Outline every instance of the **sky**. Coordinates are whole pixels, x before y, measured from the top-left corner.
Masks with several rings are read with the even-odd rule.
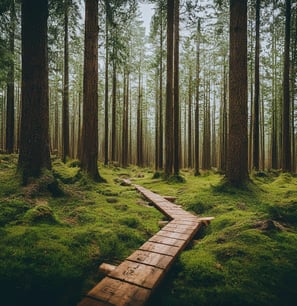
[[[142,13],[142,18],[144,22],[144,25],[146,29],[146,35],[150,34],[149,33],[150,24],[151,18],[154,12],[153,7],[155,7],[151,4],[146,4],[140,3],[142,4],[139,4],[141,15]]]

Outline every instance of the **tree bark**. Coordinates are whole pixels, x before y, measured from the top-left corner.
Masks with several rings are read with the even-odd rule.
[[[180,0],[174,0],[174,76],[173,74],[174,82],[174,104],[173,108],[174,112],[173,118],[174,126],[173,128],[174,132],[174,139],[173,146],[174,150],[173,153],[174,165],[173,163],[174,169],[174,175],[179,175],[180,167],[180,120],[179,115],[180,117],[179,96],[179,4]]]
[[[172,175],[173,165],[173,151],[174,137],[173,130],[174,126],[173,119],[173,34],[174,12],[174,1],[170,0],[167,0],[167,72],[166,95],[166,111],[165,134],[165,174],[168,178],[168,176]]]
[[[10,62],[8,74],[7,91],[7,97],[6,120],[6,152],[9,154],[13,153],[14,149],[14,133],[15,129],[14,128],[15,116],[14,112],[15,98],[14,94],[15,88],[15,80],[14,82],[15,74],[14,59],[12,58]],[[15,37],[15,24],[16,20],[15,11],[15,0],[12,0],[10,8],[10,15],[9,38],[9,50],[12,56],[14,56],[15,42],[14,43]]]
[[[253,167],[255,170],[259,170],[259,134],[259,101],[260,91],[259,68],[259,64],[260,42],[260,0],[256,0],[256,30],[255,53],[255,69],[254,73],[255,83],[254,100],[253,107]]]
[[[85,37],[84,60],[83,94],[83,116],[82,139],[81,143],[82,147],[81,158],[81,167],[90,177],[96,181],[102,180],[99,174],[97,163],[98,159],[98,0],[86,0],[85,13]]]
[[[39,177],[43,168],[51,169],[51,165],[49,145],[49,108],[48,85],[48,63],[47,34],[48,0],[33,1],[35,0],[24,0],[22,3],[22,109],[21,120],[20,143],[20,150],[18,167],[22,174],[25,185],[29,177]]]
[[[117,96],[116,98],[117,92],[117,82],[116,63],[114,58],[113,62],[112,89],[112,122],[111,141],[111,160],[114,161],[115,161],[116,157],[116,136],[117,138],[116,131],[116,121],[117,101]]]
[[[226,175],[227,180],[234,186],[238,186],[244,184],[248,179],[248,154],[247,119],[247,0],[230,0],[230,46],[229,91],[229,107],[230,111],[229,116],[229,132],[228,155],[228,159]]]
[[[195,109],[195,152],[195,156],[194,161],[195,159],[194,171],[194,175],[199,177],[200,173],[199,168],[200,168],[199,155],[199,132],[200,134],[199,127],[199,109],[200,83],[200,19],[198,19],[196,43],[196,80],[195,84],[196,88]]]
[[[189,77],[189,88],[188,107],[188,159],[187,164],[188,168],[192,168],[192,70],[190,66]]]
[[[63,115],[62,126],[62,145],[63,149],[62,154],[62,160],[65,164],[66,159],[69,155],[69,45],[68,30],[69,16],[68,18],[69,10],[69,0],[64,0],[64,77],[63,100],[63,112],[62,110]]]
[[[286,12],[285,33],[285,37],[284,60],[283,83],[283,98],[282,121],[282,170],[285,172],[292,172],[291,157],[291,147],[290,124],[290,81],[289,77],[290,69],[290,34],[291,12],[291,0],[286,0]]]
[[[160,8],[160,57],[159,68],[160,72],[159,85],[159,91],[160,89],[159,96],[159,135],[158,154],[158,168],[159,170],[163,168],[163,11],[162,9],[163,7],[161,3]]]
[[[108,102],[108,89],[109,91],[108,72],[109,59],[108,52],[109,43],[108,30],[108,16],[107,5],[105,5],[106,12],[105,29],[105,46],[106,50],[105,55],[105,96],[104,107],[105,105],[104,112],[104,119],[105,123],[104,128],[104,164],[108,166],[109,156],[109,127],[108,123],[109,117]]]

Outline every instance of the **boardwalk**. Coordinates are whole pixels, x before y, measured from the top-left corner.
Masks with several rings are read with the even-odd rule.
[[[112,305],[121,306],[128,305],[133,306],[144,305],[153,291],[158,285],[176,258],[194,236],[202,225],[203,223],[207,223],[213,218],[198,218],[190,213],[185,211],[179,206],[170,202],[163,197],[137,185],[133,186],[146,198],[155,205],[155,207],[168,217],[171,221],[145,243],[118,266],[113,270],[100,282],[95,286],[79,304],[79,306],[89,306]]]

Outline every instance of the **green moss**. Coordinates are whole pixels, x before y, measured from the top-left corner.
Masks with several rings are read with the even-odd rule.
[[[0,226],[3,226],[13,222],[16,223],[20,222],[20,221],[24,215],[28,210],[30,206],[27,202],[15,199],[9,199],[5,200],[1,200],[0,203]]]
[[[56,223],[58,222],[56,218],[52,209],[47,205],[41,204],[42,205],[37,205],[37,206],[33,208],[28,210],[24,216],[24,219],[25,221],[30,223],[31,224],[46,223],[51,224]]]
[[[118,263],[128,256],[158,230],[158,221],[164,217],[155,209],[144,205],[139,194],[131,187],[120,186],[119,174],[162,195],[176,196],[178,204],[200,216],[214,216],[215,220],[201,232],[181,255],[165,279],[161,288],[157,289],[149,305],[187,306],[194,305],[294,305],[296,298],[297,270],[297,222],[296,218],[297,188],[297,179],[292,176],[275,172],[253,173],[251,183],[245,188],[237,189],[222,183],[223,176],[209,171],[195,177],[191,171],[181,171],[185,183],[164,181],[161,177],[152,179],[153,171],[134,167],[122,169],[117,165],[100,166],[100,174],[106,178],[108,183],[95,183],[79,171],[77,161],[67,161],[66,165],[55,159],[53,163],[54,177],[66,194],[54,198],[45,179],[44,188],[36,189],[33,197],[21,185],[16,173],[17,157],[0,156],[0,249],[0,285],[1,301],[6,305],[37,305],[41,300],[47,305],[75,305],[87,291],[91,289],[101,277],[97,272],[97,267],[102,261]],[[116,198],[117,203],[107,203],[109,198]]]
[[[128,216],[123,218],[122,218],[118,221],[122,224],[127,226],[131,228],[137,228],[140,224],[139,219],[134,217],[130,217]]]
[[[55,177],[61,180],[63,183],[68,184],[72,184],[76,182],[81,178],[81,174],[79,166],[79,162],[78,164],[77,161],[73,160],[69,161],[65,164],[60,161],[56,160],[54,163],[54,168],[53,172]]]

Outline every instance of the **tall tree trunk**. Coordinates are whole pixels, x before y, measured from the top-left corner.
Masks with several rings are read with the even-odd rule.
[[[137,165],[141,167],[143,166],[143,124],[142,119],[143,121],[142,114],[142,100],[141,75],[140,68],[139,71],[138,90],[138,96],[137,115],[137,146],[136,144],[137,150]]]
[[[122,167],[127,167],[128,165],[128,117],[129,109],[128,105],[129,95],[129,74],[127,70],[127,68],[125,68],[124,75],[124,83],[123,108],[123,112],[122,123],[123,121],[122,128],[122,154],[121,159],[122,163]]]
[[[230,110],[229,117],[229,134],[228,157],[228,161],[226,175],[227,180],[233,185],[238,186],[244,184],[248,179],[248,155],[247,118],[247,0],[230,0],[230,52],[229,87],[229,106]]]
[[[189,77],[189,88],[188,107],[188,148],[188,159],[187,164],[188,168],[192,168],[192,70],[190,66]]]
[[[69,0],[64,0],[64,77],[63,100],[63,109],[62,132],[62,159],[65,164],[66,159],[69,154],[69,45],[68,30],[69,16],[68,18],[69,12]]]
[[[212,121],[212,131],[211,136],[212,140],[211,151],[212,151],[211,154],[212,159],[211,164],[213,167],[217,167],[217,158],[216,141],[216,107],[215,94],[214,92],[213,103]]]
[[[168,178],[168,176],[172,175],[173,165],[173,149],[174,139],[173,130],[174,126],[173,119],[173,38],[174,8],[174,1],[170,0],[167,0],[167,73],[166,96],[166,111],[165,134],[165,174]]]
[[[290,66],[290,34],[291,12],[291,0],[286,0],[286,11],[285,34],[285,38],[284,61],[283,84],[283,98],[282,121],[282,137],[283,135],[282,142],[282,170],[285,172],[292,172],[291,155],[291,151],[290,122],[290,82],[289,78]]]
[[[260,42],[260,0],[256,0],[256,30],[255,53],[255,69],[254,73],[255,79],[255,89],[254,93],[253,114],[253,167],[255,170],[259,170],[259,98],[260,94],[259,65]]]
[[[204,126],[203,133],[203,148],[202,163],[202,167],[205,171],[210,169],[210,154],[211,156],[210,145],[211,142],[210,137],[211,137],[210,132],[210,82],[208,79],[207,84],[205,79],[205,81],[205,85],[204,104],[204,119],[203,128]]]
[[[105,6],[106,11],[105,30],[105,82],[105,96],[104,107],[105,105],[104,112],[104,123],[105,121],[104,130],[104,164],[108,166],[109,154],[109,149],[108,151],[109,145],[109,132],[108,119],[109,121],[108,100],[109,83],[108,81],[109,77],[108,72],[109,59],[108,52],[109,43],[108,30],[108,13],[107,6]]]
[[[55,104],[55,111],[54,128],[54,148],[53,148],[58,154],[59,144],[59,111],[58,102],[56,99]]]
[[[275,28],[274,23],[275,25],[275,18],[273,13],[273,23],[272,44],[272,53],[273,67],[272,88],[272,103],[271,134],[271,165],[272,169],[277,169],[278,167],[278,147],[277,142],[278,144],[277,131],[278,122],[277,117],[277,99],[276,80],[277,76],[276,67],[277,62],[276,55],[276,37]],[[276,1],[274,0],[273,3],[273,10],[277,9],[276,8]]]
[[[295,9],[295,13],[293,16],[293,20],[295,23],[295,35],[293,34],[291,35],[293,39],[292,46],[292,61],[291,72],[292,70],[291,77],[291,127],[292,125],[291,131],[292,153],[292,171],[296,173],[296,145],[295,124],[295,107],[294,103],[296,94],[296,89],[297,61],[297,13]]]
[[[7,97],[6,120],[6,151],[8,154],[13,153],[14,147],[14,131],[15,131],[14,127],[15,119],[14,111],[15,97],[14,99],[15,83],[14,79],[15,75],[14,70],[15,69],[14,64],[14,59],[12,58],[10,62],[8,74],[7,91]],[[9,50],[12,56],[14,56],[15,42],[14,43],[15,37],[15,24],[16,20],[15,13],[15,0],[12,0],[10,5],[10,16],[9,39]]]
[[[196,45],[196,81],[195,83],[196,89],[195,108],[195,148],[194,153],[195,157],[194,158],[194,173],[195,177],[200,175],[199,167],[200,169],[199,156],[199,122],[199,103],[200,89],[199,91],[200,83],[200,17],[198,20],[197,30]]]
[[[98,0],[86,0],[85,9],[85,37],[84,60],[83,94],[83,116],[82,139],[81,143],[82,147],[81,158],[81,168],[88,173],[88,175],[96,181],[102,180],[99,174],[97,162],[98,160]]]
[[[221,133],[220,142],[220,168],[222,171],[226,171],[227,157],[227,147],[228,143],[227,136],[227,129],[228,131],[227,124],[228,119],[227,110],[227,79],[226,64],[226,60],[224,56],[223,78],[223,95],[221,104],[221,130],[220,135]]]
[[[179,115],[180,117],[179,96],[179,4],[180,0],[174,0],[174,107],[173,105],[174,113],[174,143],[173,150],[174,156],[174,175],[179,175],[180,165],[180,120]]]
[[[158,150],[159,148],[158,157],[159,157],[158,166],[159,170],[163,168],[163,13],[162,9],[163,7],[161,3],[160,11],[161,9],[160,16],[160,57],[159,68],[160,72],[159,85],[159,141]]]
[[[20,150],[18,167],[22,174],[25,185],[29,177],[39,177],[43,168],[51,169],[51,165],[49,145],[49,107],[48,84],[48,61],[47,34],[48,0],[33,1],[35,0],[26,0],[22,2],[22,109],[20,139]]]
[[[116,124],[117,100],[117,96],[116,98],[117,92],[117,72],[115,58],[113,61],[112,89],[112,122],[111,141],[111,160],[114,161],[115,161],[116,157],[116,143],[117,145],[116,137],[117,139],[116,130]]]

